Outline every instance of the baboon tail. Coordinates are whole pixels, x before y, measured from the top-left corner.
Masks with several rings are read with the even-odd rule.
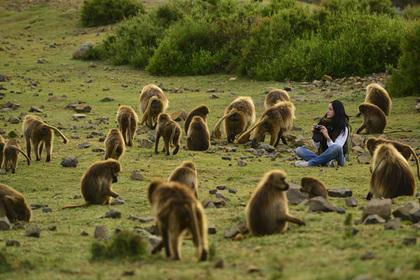
[[[61,131],[57,128],[53,126],[49,125],[47,125],[48,128],[53,130],[61,136],[63,140],[63,143],[66,144],[68,143],[68,140]]]
[[[132,136],[131,133],[131,117],[129,117],[127,121],[128,126],[126,131],[127,137],[128,142],[131,143]]]
[[[224,120],[232,115],[237,112],[239,111],[235,109],[231,110],[231,111],[220,118],[215,125],[211,134],[212,138],[216,139],[220,139],[222,134],[221,131],[221,125],[223,121]]]
[[[202,258],[202,253],[204,249],[203,242],[200,230],[200,225],[199,227],[197,216],[197,212],[195,206],[196,205],[188,205],[187,208],[190,213],[191,221],[192,222],[191,231],[193,240],[197,247],[197,249],[199,256],[201,262]]]
[[[149,99],[145,110],[140,124],[143,125],[145,121],[146,122],[149,117],[150,113],[150,109],[152,101],[153,98],[154,100],[153,96],[150,98]],[[147,123],[146,124],[147,126]]]
[[[61,209],[61,210],[65,209],[69,209],[85,207],[89,206],[89,204],[87,203],[79,205],[69,205],[65,206],[62,208]]]
[[[169,144],[172,145],[173,143],[174,138],[176,133],[176,128],[175,124],[172,128],[171,135],[169,140]]]
[[[249,136],[254,129],[262,123],[269,117],[265,116],[264,117],[253,125],[246,131],[240,134],[235,141],[235,143],[239,144],[243,142],[243,139],[249,138]]]
[[[30,165],[30,159],[24,151],[19,148],[15,146],[13,147],[24,156],[27,160],[28,166]]]

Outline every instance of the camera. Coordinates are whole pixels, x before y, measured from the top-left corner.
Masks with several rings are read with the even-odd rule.
[[[314,129],[312,138],[314,142],[320,142],[322,141],[324,137],[322,133],[321,132],[322,125],[317,125],[313,127],[315,128]]]
[[[322,127],[321,125],[316,125],[314,128],[315,130],[320,131]]]

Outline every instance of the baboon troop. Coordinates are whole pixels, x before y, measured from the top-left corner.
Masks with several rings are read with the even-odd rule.
[[[291,101],[289,96],[288,92],[282,89],[272,89],[274,90],[270,90],[266,96],[264,103],[264,107],[266,110],[270,108],[276,104],[281,101]]]
[[[301,183],[302,189],[301,187],[300,191],[308,194],[310,199],[311,198],[319,196],[326,198],[327,198],[328,194],[328,192],[325,186],[322,182],[315,178],[311,177],[304,177],[301,179]]]
[[[68,143],[68,140],[60,130],[55,127],[49,125],[42,121],[39,117],[31,115],[27,115],[24,119],[22,129],[24,138],[26,143],[27,153],[28,157],[31,158],[31,143],[34,150],[37,162],[41,160],[41,156],[44,145],[47,152],[46,162],[50,162],[52,154],[53,146],[53,131],[59,134],[62,138],[64,144]]]
[[[188,129],[193,117],[196,116],[200,116],[206,123],[207,121],[207,117],[209,113],[209,110],[207,106],[203,105],[200,106],[195,108],[188,114],[184,125],[185,133],[188,134]]]
[[[163,151],[166,155],[170,155],[170,147],[172,146],[176,148],[173,151],[173,155],[177,154],[180,148],[181,126],[180,128],[179,124],[172,120],[169,114],[164,113],[160,113],[157,120],[156,136],[155,143],[155,153],[158,153],[158,148],[160,137],[163,137],[164,145]]]
[[[184,161],[181,165],[176,168],[169,177],[168,180],[169,181],[177,182],[189,187],[194,194],[197,199],[198,197],[198,186],[197,173],[196,168],[194,163],[190,161]]]
[[[196,151],[207,151],[210,146],[210,134],[208,129],[207,122],[203,120],[200,116],[194,116],[189,126],[187,137],[187,147],[189,150]]]
[[[240,135],[236,141],[236,143],[242,143],[244,139],[249,138],[250,133],[255,129],[255,132],[252,141],[252,146],[254,147],[258,145],[263,140],[266,133],[271,134],[270,145],[277,146],[280,140],[281,139],[284,144],[288,144],[283,134],[287,132],[293,127],[293,122],[295,118],[295,106],[290,102],[286,101],[282,101],[270,108],[265,111],[257,122],[253,125],[246,131]]]
[[[119,160],[122,155],[124,154],[125,150],[125,142],[121,133],[119,129],[110,129],[107,135],[104,144],[105,142],[105,160],[109,158],[112,158],[116,160]]]
[[[252,235],[260,236],[263,235],[268,235],[277,233],[281,233],[287,230],[288,222],[294,223],[298,225],[305,225],[305,223],[299,219],[289,215],[288,202],[286,192],[289,188],[289,185],[286,181],[286,174],[281,170],[274,170],[265,174],[254,191],[246,207],[247,226]]]
[[[256,117],[256,113],[255,106],[252,99],[249,97],[238,97],[229,105],[225,108],[224,114],[217,122],[214,128],[212,134],[213,138],[221,139],[221,134],[220,127],[223,121],[224,123],[225,133],[227,137],[228,143],[233,143],[236,137],[247,130],[255,121]],[[241,142],[242,143],[246,143],[249,139],[249,134],[247,139],[245,136]]]
[[[377,106],[383,111],[386,116],[389,116],[391,109],[392,105],[392,101],[389,94],[388,93],[382,86],[376,83],[372,83],[367,86],[366,91],[365,103],[368,103],[373,104]]]
[[[155,129],[157,122],[157,118],[160,113],[164,113],[168,107],[168,103],[169,103],[167,98],[163,92],[158,86],[151,84],[144,86],[141,92],[140,97],[140,110],[143,115],[141,122],[141,124],[147,124],[145,125],[152,129]]]
[[[6,216],[10,222],[22,221],[29,222],[31,218],[31,209],[28,204],[25,198],[21,193],[10,187],[4,184],[0,184],[0,217]]]
[[[413,196],[416,188],[414,176],[412,172],[409,164],[406,159],[402,156],[392,144],[385,143],[380,145],[375,149],[372,161],[372,171],[370,183],[370,191],[367,196],[367,199],[371,199],[373,195],[378,198],[394,198],[400,196]]]
[[[3,158],[2,166],[5,170],[7,173],[10,169],[13,174],[14,174],[16,170],[18,155],[20,152],[27,160],[27,164],[30,165],[30,160],[28,156],[22,151],[16,139],[11,139],[9,140],[8,140],[3,149],[3,154],[2,158]]]
[[[138,120],[138,117],[136,113],[131,107],[122,105],[118,108],[117,117],[117,122],[125,143],[125,145],[129,146],[133,146],[133,142],[136,132]]]
[[[149,185],[148,194],[148,198],[156,217],[158,230],[163,240],[153,249],[152,253],[156,253],[164,248],[166,257],[176,260],[181,260],[180,246],[181,247],[184,235],[187,231],[191,233],[193,242],[197,250],[199,261],[205,261],[208,256],[208,243],[207,230],[208,232],[207,219],[203,207],[188,187],[177,182],[166,182],[154,181]]]
[[[364,120],[361,126],[356,132],[356,134],[360,134],[365,128],[367,134],[382,134],[386,126],[387,122],[386,117],[383,111],[377,106],[373,104],[367,103],[363,103],[359,105],[359,111],[363,116]]]

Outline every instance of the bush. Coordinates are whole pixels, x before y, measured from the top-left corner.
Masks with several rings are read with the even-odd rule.
[[[82,25],[88,27],[104,25],[108,24],[112,24],[120,21],[125,18],[131,17],[136,15],[140,12],[144,12],[144,8],[142,4],[139,3],[132,0],[85,0],[82,6],[81,13],[81,17]]]
[[[420,57],[420,24],[418,21],[405,35],[402,41],[402,54],[398,63],[398,68],[391,71],[392,75],[386,86],[392,96],[409,96],[411,95],[420,96],[420,63],[419,65]]]
[[[92,244],[91,248],[92,260],[97,261],[95,260],[117,259],[126,258],[134,260],[142,260],[147,253],[147,246],[142,237],[134,233],[127,231],[122,231],[115,234],[112,240],[106,241],[96,241]]]
[[[418,6],[408,6],[403,10],[402,14],[405,19],[412,20],[420,20],[420,5],[416,5]]]

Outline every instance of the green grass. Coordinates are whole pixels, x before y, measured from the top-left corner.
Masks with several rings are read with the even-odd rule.
[[[0,244],[1,252],[10,261],[0,271],[8,271],[0,275],[0,279],[118,279],[126,271],[135,271],[135,278],[148,279],[207,279],[274,278],[281,276],[286,279],[351,279],[364,274],[379,279],[419,279],[420,245],[409,247],[402,245],[403,238],[420,235],[407,224],[397,231],[384,231],[382,225],[370,226],[358,225],[359,233],[352,238],[345,238],[345,216],[333,213],[321,214],[308,213],[304,205],[289,207],[292,214],[305,220],[306,227],[292,227],[284,234],[258,238],[246,236],[243,241],[231,241],[223,237],[224,230],[244,217],[244,206],[262,174],[274,168],[283,168],[288,174],[289,181],[298,183],[303,176],[321,177],[328,187],[349,187],[362,207],[366,203],[363,198],[369,186],[369,166],[358,164],[353,153],[350,163],[344,168],[315,168],[301,169],[291,166],[290,154],[286,153],[274,161],[266,158],[250,158],[246,167],[238,167],[235,159],[247,154],[242,147],[229,155],[235,160],[227,161],[220,159],[227,154],[214,147],[215,153],[190,152],[182,149],[177,156],[154,155],[151,149],[131,147],[122,159],[123,171],[114,189],[126,200],[126,204],[118,206],[93,206],[88,208],[60,210],[63,205],[83,203],[81,199],[73,199],[74,195],[80,194],[80,179],[84,171],[95,161],[101,159],[101,155],[90,150],[104,146],[97,138],[85,139],[91,130],[106,133],[109,128],[116,126],[115,115],[118,104],[128,104],[137,109],[139,91],[147,83],[161,84],[166,88],[179,88],[200,89],[199,92],[167,93],[170,103],[169,111],[188,110],[205,103],[210,109],[209,123],[212,127],[225,108],[237,95],[252,95],[259,115],[263,108],[263,92],[270,87],[281,87],[287,84],[275,82],[257,82],[241,78],[231,81],[227,75],[184,77],[155,77],[128,67],[116,67],[97,62],[90,68],[90,63],[72,60],[72,53],[80,43],[87,41],[99,42],[106,34],[99,28],[82,29],[79,24],[77,10],[37,5],[19,12],[0,8],[0,73],[11,77],[11,81],[1,84],[7,88],[5,97],[0,103],[10,101],[22,105],[17,111],[0,113],[0,127],[7,132],[14,130],[21,134],[21,124],[7,124],[8,118],[28,111],[29,107],[45,105],[43,118],[53,125],[64,127],[63,131],[69,138],[73,133],[81,137],[65,145],[56,137],[52,163],[33,161],[29,168],[21,157],[16,174],[0,175],[1,183],[7,184],[24,193],[30,203],[48,204],[53,213],[33,210],[33,221],[42,227],[40,239],[25,237],[22,229],[0,233],[0,240],[17,239],[22,247],[5,247],[3,240]],[[149,180],[166,177],[184,159],[196,162],[199,175],[199,195],[201,199],[212,198],[207,191],[219,185],[234,187],[239,191],[236,195],[225,193],[230,200],[225,208],[206,210],[210,225],[216,225],[217,235],[209,235],[209,243],[214,244],[216,254],[213,261],[197,263],[191,240],[183,245],[184,260],[180,262],[167,261],[163,256],[148,257],[143,261],[131,262],[124,260],[90,262],[94,225],[106,225],[111,233],[115,228],[130,230],[142,224],[128,220],[129,215],[151,215],[146,195]],[[345,86],[326,92],[307,88],[302,84],[291,82],[291,96],[297,107],[295,125],[304,129],[291,134],[308,136],[314,117],[323,114],[329,101],[338,98],[345,103],[348,113],[354,117],[358,105],[364,98],[364,91]],[[420,143],[420,115],[414,111],[415,97],[393,99],[394,105],[385,133],[402,128],[412,131],[388,134],[393,138],[407,141],[418,147]],[[78,100],[85,101],[94,108],[86,120],[76,122],[72,120],[73,112],[64,108],[67,104]],[[60,167],[60,160],[67,156],[77,156],[80,165],[74,169]],[[110,207],[122,212],[122,219],[99,219]],[[141,169],[146,180],[139,182],[129,179],[131,170]],[[210,99],[207,90],[213,88],[223,90],[219,99]],[[109,125],[88,123],[102,116],[110,117]],[[67,100],[47,102],[49,93],[59,96],[66,95]],[[361,210],[346,208],[356,221],[361,218]],[[370,250],[376,257],[372,260],[363,261],[359,258]],[[214,269],[214,263],[221,258],[225,263],[225,269]],[[251,275],[246,271],[252,264],[262,271]],[[351,123],[356,130],[362,119],[352,117]],[[111,96],[116,100],[108,103],[98,102],[105,96]],[[91,143],[91,148],[79,149],[77,145],[83,142]],[[31,90],[29,78],[38,81],[39,85]],[[402,198],[397,200],[395,207],[414,198]],[[345,206],[342,199],[330,199],[338,206]],[[47,59],[47,64],[36,64],[39,57]],[[82,229],[90,233],[86,238],[80,235]],[[50,225],[57,225],[57,231],[48,231]],[[57,48],[48,47],[56,42]],[[22,94],[10,93],[11,89]],[[91,78],[93,83],[84,83]]]

